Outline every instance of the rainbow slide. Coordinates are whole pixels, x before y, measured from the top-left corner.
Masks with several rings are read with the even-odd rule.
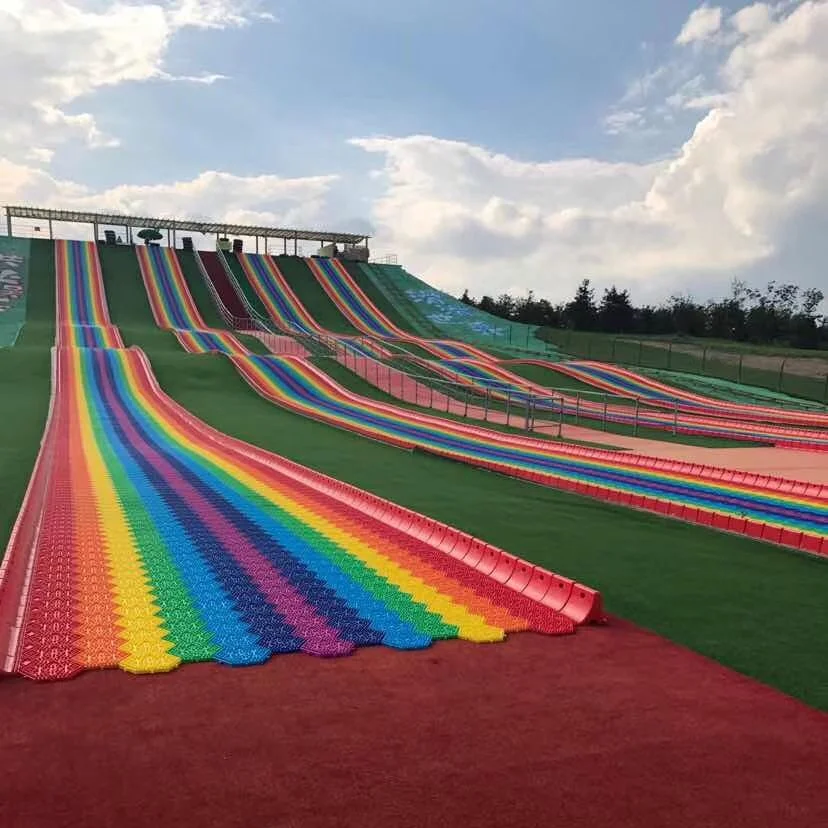
[[[828,555],[828,486],[820,486],[615,452],[586,449],[500,433],[423,414],[374,401],[348,391],[304,359],[252,356],[231,358],[246,381],[265,398],[302,415],[409,450],[414,448],[524,479],[608,499]]]
[[[65,679],[87,669],[116,666],[131,672],[162,672],[189,661],[214,660],[233,665],[257,664],[276,653],[300,651],[319,656],[343,656],[362,646],[381,644],[402,649],[423,648],[436,639],[458,637],[477,642],[500,641],[510,631],[528,630],[563,635],[601,611],[596,592],[526,563],[469,536],[215,431],[164,395],[140,349],[78,347],[69,339],[53,349],[52,399],[41,449],[0,570],[0,671],[40,679]],[[61,326],[109,326],[96,249],[92,243],[79,243],[80,258],[57,257],[58,319]]]
[[[735,495],[733,487],[706,480],[704,485],[712,490],[701,496],[690,483],[663,480],[657,460],[634,458],[643,463],[656,465],[656,470],[645,470],[622,453],[598,453],[593,456],[611,460],[608,472],[588,461],[572,461],[572,450],[542,441],[504,435],[484,429],[454,423],[367,400],[344,389],[303,359],[248,355],[230,356],[240,374],[262,396],[301,414],[406,448],[418,448],[510,474],[589,493],[598,487],[634,505],[646,505],[658,511],[672,508],[687,510],[688,518],[702,522],[723,518],[728,526],[733,519],[735,529],[813,551],[821,551],[824,530],[819,518],[802,517],[797,511],[786,511],[754,481],[748,484],[748,492]],[[715,476],[720,481],[724,470],[713,470],[706,475],[688,467],[680,470],[690,478]],[[819,501],[823,490],[802,484],[801,494]],[[501,371],[491,363],[479,363],[481,370]],[[622,468],[622,485],[612,485]],[[825,504],[816,507],[818,516]]]
[[[299,299],[281,272],[274,258],[268,255],[242,253],[236,255],[246,277],[268,312],[271,319],[278,328],[288,333],[296,333],[317,337],[335,347],[336,342],[342,341],[359,354],[382,359],[392,357],[391,353],[379,344],[364,336],[346,336],[335,334],[320,326],[313,318]]]
[[[245,354],[249,352],[234,335],[228,332],[209,329],[204,322],[188,288],[180,264],[174,250],[166,247],[148,245],[135,248],[145,288],[156,324],[163,329],[170,330],[186,350],[193,353],[208,353]]]
[[[57,306],[56,317],[56,339],[59,344],[74,347],[100,347],[115,348],[124,347],[119,331],[111,323],[106,305],[102,274],[96,246],[80,241],[56,240],[55,245]],[[61,308],[67,309],[65,314],[61,314]]]
[[[499,363],[494,361],[458,360],[444,360],[436,363],[418,360],[429,369],[446,377],[482,390],[491,389],[495,398],[504,399],[508,396],[512,402],[524,404],[532,397],[538,409],[559,412],[563,405],[563,414],[599,421],[606,421],[629,426],[635,425],[660,430],[740,441],[769,443],[781,447],[790,447],[812,450],[828,450],[828,432],[771,425],[760,422],[748,422],[691,409],[692,413],[679,413],[681,409],[666,410],[647,408],[636,411],[629,405],[606,404],[602,400],[556,391],[532,382],[507,370],[503,365],[516,362]]]
[[[703,413],[735,419],[804,427],[828,429],[828,414],[813,412],[785,410],[768,406],[735,403],[697,394],[679,387],[666,384],[651,378],[614,365],[590,361],[573,361],[562,363],[547,363],[537,360],[509,360],[507,364],[531,364],[540,365],[614,395],[640,399],[654,406],[661,405],[673,410],[678,402],[680,412]]]
[[[465,343],[446,340],[430,340],[414,337],[390,321],[373,303],[338,260],[322,258],[310,258],[304,260],[325,292],[349,322],[357,329],[370,336],[401,341],[415,344],[438,358],[455,358],[460,357],[482,359],[492,358],[486,352]]]

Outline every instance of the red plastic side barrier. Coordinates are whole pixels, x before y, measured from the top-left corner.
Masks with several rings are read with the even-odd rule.
[[[501,557],[501,552],[497,548],[487,544],[479,561],[475,568],[482,573],[486,575],[492,575]]]
[[[604,618],[602,599],[599,592],[579,584],[574,584],[569,599],[560,611],[576,624],[584,624],[590,622],[602,622]]]
[[[464,560],[469,552],[473,538],[469,535],[459,531],[457,541],[451,552],[451,556],[459,560]]]
[[[530,581],[533,573],[534,567],[530,564],[522,560],[518,559],[513,572],[506,584],[509,588],[522,593]]]
[[[532,600],[541,602],[548,591],[551,584],[552,574],[540,567],[536,567],[533,572],[531,577],[522,594]]]
[[[496,581],[502,584],[507,583],[512,576],[516,566],[518,559],[506,552],[501,552],[499,559],[491,573],[491,577]]]

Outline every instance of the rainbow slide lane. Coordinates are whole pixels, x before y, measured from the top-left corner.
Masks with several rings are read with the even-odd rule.
[[[111,323],[106,303],[101,268],[95,245],[88,242],[63,240],[56,240],[55,245],[56,279],[56,337],[59,344],[72,347],[89,347],[120,348],[124,347],[119,331]],[[61,313],[61,308],[67,308],[66,313]]]
[[[131,672],[162,672],[189,661],[213,660],[234,665],[257,664],[276,653],[301,651],[318,656],[343,656],[362,646],[381,644],[402,649],[424,648],[436,639],[458,637],[477,642],[501,641],[509,631],[530,630],[552,634],[567,634],[601,607],[597,593],[525,562],[460,532],[215,431],[164,395],[140,349],[76,347],[69,339],[53,349],[53,386],[47,425],[32,477],[0,568],[0,671],[40,679],[65,679],[87,669],[116,666]],[[94,245],[88,242],[71,275],[65,263],[57,269],[60,324],[109,325]]]
[[[206,353],[247,354],[247,350],[232,333],[210,329],[205,324],[189,290],[174,249],[155,245],[139,246],[135,248],[145,288],[156,324],[163,329],[170,330],[186,350],[193,353]]]
[[[507,370],[503,365],[516,362],[501,363],[463,359],[434,362],[419,360],[424,366],[446,377],[483,390],[492,389],[494,398],[503,399],[508,395],[512,402],[526,403],[531,397],[539,410],[545,409],[558,412],[562,404],[565,415],[632,426],[636,423],[640,426],[665,431],[749,442],[762,442],[781,447],[828,451],[828,431],[808,430],[736,420],[698,411],[679,414],[679,410],[641,409],[637,411],[628,405],[610,404],[604,405],[604,401],[557,391],[537,384]],[[539,361],[529,364],[548,365]]]
[[[246,277],[268,312],[271,319],[279,328],[287,333],[297,333],[321,338],[334,348],[337,342],[347,343],[348,347],[363,355],[381,359],[393,356],[389,351],[367,337],[336,334],[322,327],[316,322],[295,293],[280,270],[275,260],[269,255],[253,254],[241,252],[236,255]]]
[[[573,361],[561,363],[546,363],[539,360],[509,360],[507,364],[528,364],[539,365],[615,395],[641,399],[654,406],[661,405],[672,410],[679,404],[679,410],[691,413],[702,413],[734,419],[804,427],[828,429],[828,414],[812,412],[789,410],[768,406],[734,403],[698,394],[610,364],[591,361]]]
[[[297,413],[407,450],[417,449],[528,480],[741,533],[820,554],[828,554],[828,487],[616,452],[588,449],[494,432],[374,401],[348,391],[306,360],[255,355],[243,358],[230,357],[251,387],[267,399]]]
[[[465,343],[445,340],[429,340],[415,337],[397,326],[382,313],[364,292],[338,260],[324,258],[310,258],[305,260],[309,268],[325,292],[349,322],[357,329],[370,336],[401,341],[415,344],[439,358],[454,358],[461,357],[481,359],[491,359],[490,355],[479,349]]]

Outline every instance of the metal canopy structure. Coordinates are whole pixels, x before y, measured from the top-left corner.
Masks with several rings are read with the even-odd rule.
[[[255,237],[258,246],[258,239],[283,239],[286,249],[288,240],[292,240],[295,248],[297,241],[315,241],[325,244],[359,245],[366,242],[371,236],[359,234],[235,224],[212,221],[201,221],[125,215],[114,213],[100,213],[21,206],[6,206],[8,235],[12,236],[12,218],[41,220],[48,223],[51,237],[52,221],[93,224],[96,238],[98,225],[126,227],[131,238],[131,228],[165,230],[175,238],[175,233],[179,231],[224,236],[238,236]]]

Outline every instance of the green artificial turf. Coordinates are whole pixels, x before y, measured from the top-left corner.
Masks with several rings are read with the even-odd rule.
[[[0,560],[4,554],[6,543],[21,505],[39,447],[48,409],[50,390],[51,358],[49,349],[40,345],[33,347],[18,344],[15,349],[0,349],[0,472]]]
[[[56,289],[54,243],[44,239],[33,239],[30,246],[26,314],[26,320],[15,347],[50,347],[55,341],[55,293]]]
[[[290,256],[275,256],[275,260],[281,272],[298,299],[321,327],[334,333],[353,335],[359,333],[343,315],[325,292],[303,259]]]
[[[99,245],[98,249],[110,318],[113,324],[122,328],[122,336],[126,328],[145,328],[149,330],[157,329],[146,292],[134,248],[130,246]],[[173,339],[170,334],[166,334],[166,338]]]

